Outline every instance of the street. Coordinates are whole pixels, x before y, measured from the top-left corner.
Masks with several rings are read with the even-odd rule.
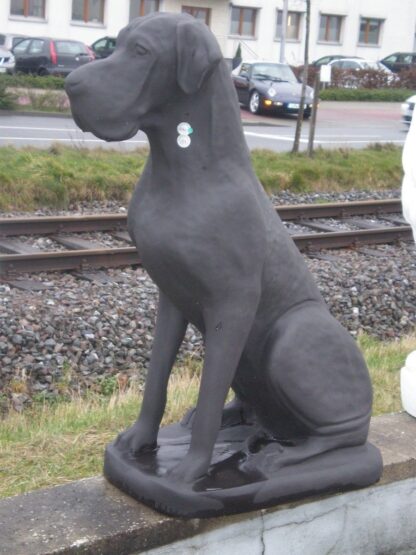
[[[362,148],[371,143],[391,143],[400,145],[404,143],[407,129],[401,121],[400,103],[350,102],[335,102],[323,101],[319,106],[314,146],[326,148]],[[67,117],[35,116],[20,114],[0,114],[0,146],[12,145],[16,147],[31,146],[38,148],[49,148],[53,143],[92,148],[111,148],[123,151],[130,150],[148,145],[146,135],[141,131],[132,139],[118,143],[107,143],[78,129],[72,119]],[[250,149],[269,149],[279,152],[290,151],[293,143],[296,121],[294,117],[276,117],[269,115],[261,116],[253,115],[243,108],[241,112],[246,140]],[[304,122],[300,144],[303,151],[307,148],[309,131],[309,122]]]

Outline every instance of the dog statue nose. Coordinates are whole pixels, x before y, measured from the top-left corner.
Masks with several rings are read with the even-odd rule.
[[[72,94],[73,93],[82,86],[82,80],[80,76],[76,75],[76,71],[72,71],[65,79],[64,83],[65,89],[68,94]]]

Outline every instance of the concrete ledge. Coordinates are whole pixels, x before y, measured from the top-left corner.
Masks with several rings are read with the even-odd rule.
[[[416,420],[404,413],[373,418],[370,440],[381,449],[385,464],[382,480],[375,486],[357,491],[311,499],[243,515],[213,519],[180,520],[163,516],[137,503],[108,484],[103,478],[97,477],[6,499],[0,502],[0,555],[125,555],[149,552],[153,555],[182,555],[214,553],[248,555],[283,553],[287,555],[360,554],[416,554],[416,427]]]

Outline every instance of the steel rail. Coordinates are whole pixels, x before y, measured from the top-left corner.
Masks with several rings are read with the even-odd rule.
[[[328,218],[345,218],[350,216],[373,215],[381,216],[382,214],[401,213],[402,209],[400,200],[396,199],[375,200],[360,201],[337,203],[314,204],[292,205],[287,205],[277,206],[276,209],[283,221],[291,221],[299,219]]]
[[[40,235],[96,231],[116,231],[125,230],[127,225],[127,214],[101,214],[99,215],[90,215],[39,217],[0,218],[0,237],[23,235]],[[344,218],[350,216],[356,216],[373,214],[378,215],[396,213],[401,212],[401,201],[394,199],[384,200],[318,204],[290,205],[283,205],[275,208],[284,221],[291,221],[299,219],[326,218],[330,217],[337,218]]]
[[[57,216],[37,217],[0,218],[0,237],[23,235],[45,235],[65,232],[70,233],[96,231],[117,231],[126,229],[127,217],[125,214],[103,214],[98,215]]]
[[[140,259],[135,247],[125,247],[123,248],[107,248],[91,250],[74,250],[54,252],[43,252],[31,254],[22,254],[0,255],[0,276],[3,276],[24,273],[36,273],[46,271],[81,270],[85,271],[98,268],[108,268],[129,265],[136,265],[140,264]]]
[[[141,264],[139,255],[134,247],[125,247],[123,248],[108,248],[92,250],[77,250],[57,252],[46,252],[31,254],[22,254],[0,255],[0,276],[4,277],[22,273],[35,273],[44,271],[71,270],[86,270]],[[399,241],[412,240],[411,226],[398,226],[375,229],[291,235],[300,250],[304,251],[309,249],[340,248],[370,244],[384,244]]]

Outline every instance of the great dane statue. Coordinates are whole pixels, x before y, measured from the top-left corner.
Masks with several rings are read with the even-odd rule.
[[[78,68],[65,80],[73,115],[79,127],[109,142],[132,138],[140,128],[148,135],[151,153],[129,205],[128,228],[146,270],[159,287],[159,305],[153,346],[141,411],[136,422],[107,447],[104,470],[107,477],[122,489],[161,511],[182,516],[208,516],[249,510],[307,494],[367,485],[379,480],[382,466],[380,452],[367,441],[372,402],[372,389],[366,365],[351,335],[331,316],[303,260],[254,173],[243,134],[238,103],[228,67],[208,26],[184,14],[157,13],[132,21],[118,36],[116,50],[110,57]],[[205,353],[197,406],[181,423],[159,429],[165,407],[169,375],[189,322],[198,328],[204,337]],[[235,400],[223,408],[230,386],[236,394]]]

